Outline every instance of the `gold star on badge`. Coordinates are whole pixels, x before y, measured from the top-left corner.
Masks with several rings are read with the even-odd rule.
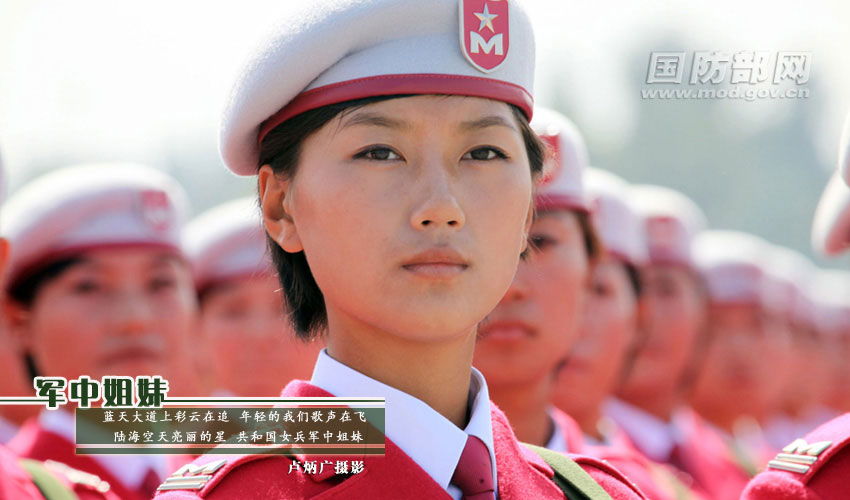
[[[473,13],[480,20],[480,25],[478,31],[480,32],[485,26],[491,30],[494,34],[495,32],[492,22],[498,15],[489,13],[488,5],[485,3],[484,11],[481,13]]]

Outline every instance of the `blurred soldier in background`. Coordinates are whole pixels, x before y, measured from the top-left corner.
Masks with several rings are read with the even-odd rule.
[[[703,284],[694,262],[692,244],[694,236],[705,227],[705,219],[698,207],[681,193],[657,186],[633,186],[632,202],[645,221],[649,247],[649,263],[644,269],[640,327],[641,343],[627,378],[617,392],[617,398],[606,402],[606,413],[624,431],[639,450],[652,460],[672,465],[689,476],[692,486],[710,499],[736,498],[746,481],[746,476],[730,458],[723,442],[696,413],[685,405],[687,389],[700,364],[694,353],[700,352],[700,333],[704,325],[705,309]]]
[[[34,388],[28,379],[21,347],[15,338],[9,333],[0,313],[0,396],[32,396]],[[38,406],[22,405],[0,405],[0,444],[5,444],[13,437],[25,420],[38,412]],[[8,241],[0,237],[0,279],[8,257],[9,249]],[[6,188],[5,174],[2,157],[0,157],[0,204],[3,200]]]
[[[850,473],[850,413],[845,413],[796,438],[784,446],[774,459],[768,462],[766,471],[756,476],[750,483],[742,496],[742,500],[779,500],[847,498]],[[841,143],[838,170],[828,182],[815,213],[812,234],[812,243],[816,250],[825,256],[835,256],[845,251],[850,245],[850,189],[845,182],[850,176],[850,116],[848,116]],[[840,313],[848,299],[848,284],[846,275],[828,273],[817,280],[836,308],[832,310]],[[826,335],[835,334],[834,330],[844,329],[842,318],[833,317],[825,307],[821,313],[821,333]],[[827,357],[820,355],[813,363],[828,365]],[[825,345],[835,346],[834,340],[826,340]],[[834,377],[835,373],[826,368],[829,378]],[[829,394],[832,390],[826,389],[823,394]]]
[[[820,386],[814,389],[816,396],[808,412],[808,430],[850,410],[847,404],[850,391],[850,360],[848,349],[848,338],[850,334],[850,272],[842,270],[822,270],[816,272],[812,293],[817,313],[817,327],[818,337],[816,357],[821,361],[815,382],[820,381]]]
[[[21,459],[0,442],[0,500],[65,500],[70,499],[93,500],[119,500],[111,490],[107,483],[96,476],[72,469],[66,465],[53,461],[41,462],[30,459]],[[23,356],[17,349],[16,339],[6,334],[4,321],[6,317],[0,313],[0,366],[4,366],[3,385],[0,389],[0,396],[32,396],[34,387],[25,383]],[[11,405],[0,406],[4,411],[4,415],[36,415],[39,406]],[[4,274],[9,253],[9,244],[5,238],[0,238],[0,280],[4,279]],[[0,160],[0,206],[4,198],[4,169]]]
[[[591,218],[604,248],[599,260],[591,269],[590,288],[579,328],[580,334],[558,376],[553,398],[555,406],[577,420],[584,437],[583,453],[608,461],[634,481],[650,499],[699,498],[676,475],[674,469],[651,461],[639,452],[628,437],[613,421],[602,414],[604,402],[620,384],[629,370],[637,343],[638,299],[641,292],[640,269],[646,262],[648,253],[644,223],[629,203],[629,190],[625,181],[606,171],[590,168],[584,177],[592,211]]]
[[[550,147],[552,156],[546,160],[544,175],[535,194],[536,215],[529,233],[530,246],[524,261],[520,263],[512,284],[498,305],[479,326],[473,363],[484,375],[488,383],[491,398],[508,416],[519,440],[563,452],[579,452],[583,445],[581,430],[572,419],[550,405],[557,368],[562,365],[577,335],[577,328],[584,303],[590,265],[599,255],[599,242],[591,224],[582,176],[587,165],[587,154],[581,134],[568,119],[557,113],[537,107],[532,126]]]
[[[772,303],[772,282],[759,263],[771,248],[768,243],[752,235],[733,231],[703,231],[695,241],[695,254],[706,288],[708,300],[705,352],[701,367],[695,378],[690,399],[691,406],[712,425],[727,447],[729,457],[751,476],[755,474],[763,462],[770,458],[772,452],[763,442],[756,448],[759,424],[764,419],[773,379],[777,378],[776,369],[785,365],[772,338],[782,326],[774,312],[778,306]],[[737,438],[739,433],[747,433],[754,444],[745,444]]]
[[[190,271],[180,248],[180,228],[186,209],[185,194],[173,179],[151,168],[120,164],[105,164],[64,168],[37,179],[15,193],[4,207],[0,226],[12,247],[6,283],[6,309],[13,333],[21,339],[35,374],[71,380],[86,375],[99,381],[103,376],[160,375],[169,380],[173,390],[191,392],[192,377],[183,358],[189,349],[188,335],[194,328],[196,305]],[[76,455],[74,447],[74,419],[69,406],[51,411],[46,410],[26,424],[8,446],[21,456],[41,460],[56,460],[104,479],[122,500],[148,499],[172,465],[163,457],[150,455]]]
[[[577,420],[588,444],[632,448],[627,436],[602,415],[602,402],[618,387],[632,360],[636,341],[638,299],[640,292],[639,268],[645,263],[647,251],[643,222],[628,204],[628,191],[625,182],[612,174],[596,169],[590,169],[586,176],[587,188],[593,209],[592,219],[604,246],[603,255],[591,271],[590,293],[582,317],[579,336],[558,376],[558,384],[552,402]]]
[[[256,200],[250,197],[230,201],[209,210],[188,223],[184,231],[184,244],[192,263],[200,310],[200,344],[206,353],[201,366],[209,370],[209,384],[216,394],[246,397],[276,397],[283,386],[295,379],[308,380],[324,342],[320,340],[304,341],[296,337],[291,329],[291,323],[284,315],[279,281],[272,269],[266,245],[266,238]]]

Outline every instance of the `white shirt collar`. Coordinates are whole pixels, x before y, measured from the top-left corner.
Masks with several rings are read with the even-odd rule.
[[[18,426],[9,420],[1,416],[0,417],[0,444],[5,444],[9,442],[15,435],[18,432],[19,428]]]
[[[124,485],[130,489],[135,489],[139,488],[149,469],[153,469],[162,479],[168,474],[165,457],[156,455],[88,455],[107,470]],[[54,433],[73,443],[75,442],[75,419],[71,413],[63,410],[44,410],[39,414],[38,419],[41,428]]]
[[[469,423],[464,430],[459,428],[421,400],[369,377],[335,360],[323,349],[318,357],[311,380],[312,384],[338,397],[384,397],[386,401],[385,425],[386,437],[392,441],[455,499],[460,499],[461,491],[450,482],[469,435],[477,436],[487,447],[491,457],[494,485],[496,485],[496,462],[494,450],[489,395],[485,379],[477,369],[472,367],[470,385],[471,410]]]
[[[614,421],[628,436],[639,450],[654,461],[664,462],[668,460],[678,440],[678,433],[672,422],[667,422],[631,404],[615,398],[611,398],[604,403],[604,413]]]
[[[550,414],[550,420],[553,426],[553,432],[549,441],[545,447],[550,450],[565,454],[569,452],[567,444],[567,440],[566,436],[557,422]],[[548,409],[546,413],[550,413]]]

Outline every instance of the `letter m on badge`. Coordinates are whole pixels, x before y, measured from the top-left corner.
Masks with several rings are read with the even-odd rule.
[[[509,0],[459,0],[460,42],[462,51],[467,60],[477,69],[483,72],[488,73],[498,68],[506,59],[509,47]]]

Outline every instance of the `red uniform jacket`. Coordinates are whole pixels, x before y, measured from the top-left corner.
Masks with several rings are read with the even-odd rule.
[[[291,458],[280,455],[203,456],[194,462],[198,466],[226,458],[226,464],[215,471],[210,479],[198,490],[174,490],[159,493],[156,500],[192,500],[200,498],[236,500],[243,499],[303,499],[307,498],[388,500],[393,499],[450,499],[450,495],[420,467],[391,441],[386,439],[385,456],[363,456],[364,471],[355,475],[337,476],[332,468],[325,469],[324,473],[307,475],[299,473],[290,473]],[[533,452],[520,447],[503,413],[491,403],[491,413],[497,469],[498,496],[502,500],[565,498],[552,480],[553,470]],[[620,473],[598,460],[584,457],[571,457],[616,500],[644,498]],[[294,380],[284,390],[282,397],[331,397],[329,393],[306,382]],[[294,456],[299,460],[335,460],[341,457]]]
[[[29,475],[18,464],[18,457],[0,444],[0,500],[17,500],[42,499],[38,490],[32,482]]]
[[[631,481],[649,498],[654,500],[701,499],[700,495],[694,492],[663,465],[652,462],[636,450],[624,433],[616,440],[617,446],[588,446],[584,440],[584,435],[579,426],[569,415],[555,407],[550,413],[555,423],[561,430],[567,441],[567,446],[569,451],[602,460],[611,465],[622,473]]]
[[[769,464],[769,469],[754,477],[742,495],[742,500],[813,500],[850,499],[850,412],[826,423],[784,449]],[[782,470],[773,467],[796,466],[797,472]]]
[[[124,485],[107,470],[91,457],[84,455],[76,455],[74,444],[63,437],[40,427],[37,419],[28,420],[8,446],[10,450],[19,456],[43,461],[52,460],[65,464],[75,469],[95,475],[109,483],[111,492],[122,500],[149,500],[150,496],[129,489]],[[169,468],[180,462],[172,462],[173,458],[169,457]]]
[[[669,463],[683,471],[693,478],[694,485],[708,497],[714,500],[738,500],[749,479],[748,475],[736,462],[724,440],[701,419],[693,410],[683,408],[681,418],[676,421],[683,424],[680,429],[683,434],[684,439],[674,450]]]
[[[8,449],[0,445],[0,500],[44,500],[42,494],[32,480],[30,474],[21,467],[19,462],[20,458]],[[73,492],[81,500],[121,500],[111,491],[103,492],[96,490],[97,486],[86,478],[67,470],[66,466],[58,466],[54,467],[46,466],[48,470],[53,473],[54,478],[68,490]],[[97,479],[93,480],[98,483]]]

